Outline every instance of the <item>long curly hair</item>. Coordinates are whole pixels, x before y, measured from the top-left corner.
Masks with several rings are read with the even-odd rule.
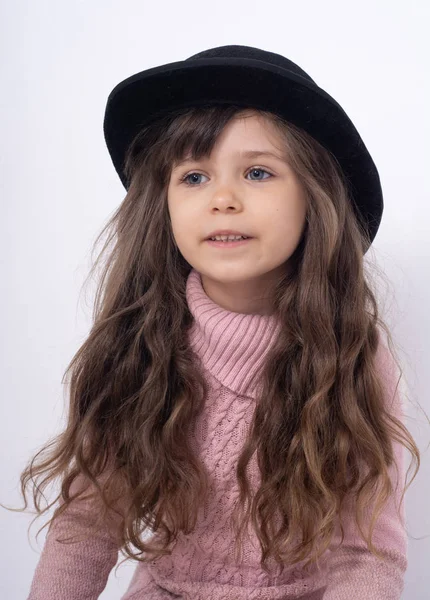
[[[105,243],[90,271],[90,278],[106,255],[98,282],[90,332],[69,364],[63,377],[71,376],[67,426],[32,457],[20,477],[21,492],[27,509],[27,487],[32,483],[36,519],[60,500],[49,526],[75,501],[89,499],[94,507],[94,523],[88,534],[106,525],[126,557],[145,562],[169,553],[180,531],[190,533],[208,489],[208,475],[199,457],[193,454],[187,436],[193,421],[202,412],[209,387],[186,336],[193,319],[186,300],[186,281],[192,267],[180,254],[172,233],[166,194],[173,164],[190,152],[194,160],[208,156],[227,123],[247,110],[237,105],[208,105],[169,112],[139,131],[128,151],[125,165],[129,186],[125,198],[96,238],[96,243],[107,233]],[[394,460],[393,441],[408,448],[417,464],[410,486],[420,466],[420,452],[404,424],[391,413],[375,358],[383,328],[395,358],[390,332],[379,316],[377,297],[365,264],[363,249],[370,244],[366,230],[354,208],[349,184],[334,156],[304,131],[275,115],[258,109],[257,113],[277,127],[295,172],[305,192],[308,205],[304,235],[289,262],[289,268],[274,290],[274,314],[282,326],[261,374],[261,388],[249,434],[235,469],[241,494],[234,521],[239,552],[242,533],[250,519],[261,544],[263,569],[270,555],[282,566],[309,559],[305,566],[313,564],[330,544],[336,520],[348,497],[354,497],[355,518],[370,551],[380,557],[371,540],[375,521],[394,488],[388,471]],[[256,451],[262,484],[252,497],[245,469]],[[44,488],[58,477],[62,485],[59,495],[42,510],[40,503]],[[361,528],[364,508],[376,501],[368,537]],[[274,514],[281,518],[281,528],[275,529]],[[144,540],[145,531],[155,534]]]

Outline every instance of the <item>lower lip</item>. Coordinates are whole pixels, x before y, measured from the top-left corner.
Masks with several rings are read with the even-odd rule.
[[[245,245],[246,244],[252,240],[254,238],[248,238],[243,240],[226,242],[218,241],[206,240],[208,244],[215,247],[224,248],[234,248]]]

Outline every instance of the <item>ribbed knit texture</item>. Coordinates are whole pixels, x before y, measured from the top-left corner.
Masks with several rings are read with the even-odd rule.
[[[204,291],[199,273],[193,269],[187,280],[187,300],[194,319],[189,340],[202,362],[210,387],[204,411],[192,427],[191,444],[209,470],[211,488],[204,506],[200,507],[196,528],[190,536],[180,535],[171,554],[146,564],[138,563],[127,591],[121,600],[156,600],[178,598],[193,600],[345,600],[399,600],[404,586],[404,577],[407,567],[407,542],[403,504],[400,522],[395,509],[399,501],[405,474],[403,445],[393,444],[400,477],[398,481],[394,465],[390,471],[396,492],[380,516],[373,534],[374,545],[385,557],[384,563],[369,552],[355,525],[351,507],[346,507],[343,519],[345,540],[339,550],[340,528],[334,538],[331,547],[320,561],[320,567],[305,575],[298,564],[284,569],[282,576],[276,576],[275,562],[269,561],[274,573],[270,577],[260,566],[261,552],[256,534],[249,525],[241,561],[236,562],[234,556],[234,533],[229,518],[239,495],[235,467],[251,423],[259,387],[254,375],[259,372],[276,334],[278,325],[273,316],[249,315],[227,311],[212,301]],[[57,543],[56,537],[61,531],[61,537],[86,530],[87,505],[82,501],[78,506],[70,506],[48,533],[27,600],[96,600],[105,588],[109,574],[118,561],[118,549],[111,531],[104,531],[91,540],[67,545]],[[392,413],[403,421],[403,412],[399,390],[395,391],[398,373],[386,346],[380,342],[376,360],[385,382],[385,396]],[[256,489],[260,481],[255,453],[248,468],[251,485]]]

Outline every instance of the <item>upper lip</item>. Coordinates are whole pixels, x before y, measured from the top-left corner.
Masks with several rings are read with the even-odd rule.
[[[239,235],[247,237],[253,237],[245,233],[240,231],[234,230],[224,229],[226,230],[217,230],[212,232],[205,238],[206,240],[212,237],[214,237],[218,235]]]

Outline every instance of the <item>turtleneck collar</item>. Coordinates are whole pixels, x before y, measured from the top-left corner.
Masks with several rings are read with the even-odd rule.
[[[247,314],[228,311],[217,304],[208,297],[203,287],[200,273],[193,268],[188,275],[186,286],[186,295],[189,308],[194,318],[190,333],[190,342],[194,350],[199,356],[204,367],[224,386],[238,394],[257,399],[258,377],[252,382],[252,378],[261,368],[267,354],[278,333],[279,324],[274,316],[269,315]]]

